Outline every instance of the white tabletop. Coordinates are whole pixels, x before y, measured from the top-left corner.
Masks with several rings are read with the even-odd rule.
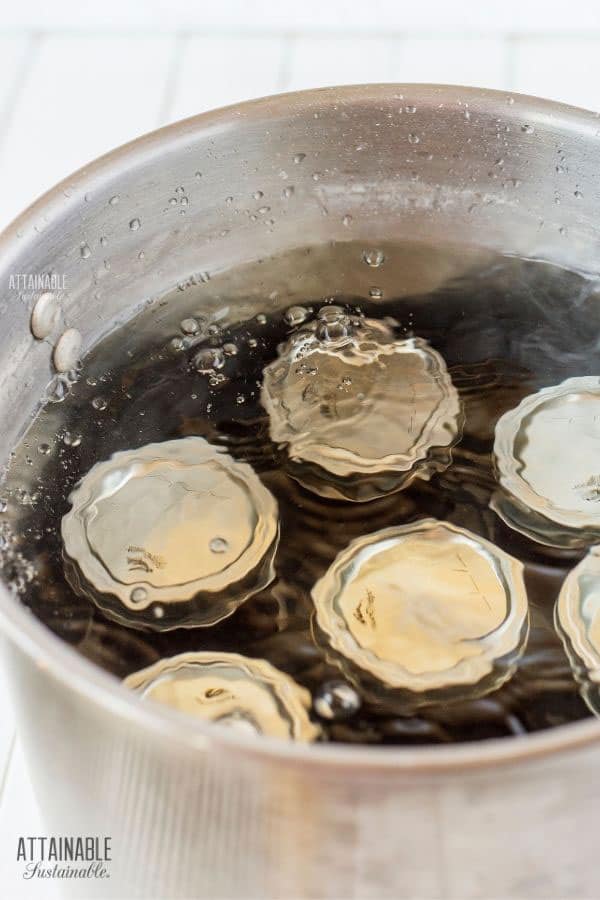
[[[143,8],[148,17],[140,24],[140,5],[107,0],[103,4],[79,2],[76,8],[65,0],[51,4],[25,0],[0,13],[0,225],[7,224],[20,210],[59,179],[105,151],[159,125],[224,104],[276,92],[330,84],[385,81],[427,81],[470,84],[543,95],[600,110],[600,16],[595,3],[511,2],[488,4],[428,2],[418,4],[373,0],[367,4],[336,2],[281,3],[227,0],[218,4],[148,3]],[[22,882],[15,861],[17,835],[44,833],[18,740],[14,732],[11,703],[0,672],[0,897],[55,897],[55,887]]]

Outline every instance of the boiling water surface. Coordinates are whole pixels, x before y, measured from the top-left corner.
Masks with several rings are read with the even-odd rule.
[[[563,579],[582,557],[582,552],[547,548],[508,528],[487,504],[496,486],[491,454],[496,420],[528,394],[571,377],[597,374],[599,368],[600,298],[595,282],[546,263],[483,254],[472,250],[384,245],[373,247],[351,243],[296,251],[280,259],[263,260],[211,278],[205,272],[188,278],[169,295],[150,301],[135,320],[111,333],[82,362],[65,397],[64,382],[50,386],[48,397],[10,459],[0,491],[0,563],[3,576],[25,605],[55,633],[111,673],[121,678],[162,658],[189,651],[230,651],[269,661],[310,691],[327,740],[370,743],[419,744],[473,740],[536,731],[589,716],[553,624],[553,607]],[[94,603],[75,594],[64,575],[60,527],[71,490],[93,465],[116,452],[192,435],[224,448],[236,460],[250,464],[279,503],[280,531],[275,580],[214,627],[139,632],[104,617]],[[314,636],[311,589],[351,541],[375,531],[426,517],[446,520],[492,542],[523,562],[532,621],[526,649],[512,678],[486,697],[421,708],[414,715],[401,715],[387,691],[360,696],[344,685],[330,688],[344,676]],[[452,465],[393,493],[360,503],[316,494],[289,476],[286,448],[270,440],[269,419],[260,398],[264,369],[277,359],[277,350],[324,305],[341,306],[348,315],[378,320],[394,338],[417,337],[440,354],[461,400],[465,418],[460,441],[451,449]]]

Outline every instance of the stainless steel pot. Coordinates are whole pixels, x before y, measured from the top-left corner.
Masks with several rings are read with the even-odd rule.
[[[584,898],[600,894],[595,845],[600,821],[600,723],[591,720],[531,736],[457,746],[405,749],[285,745],[265,739],[257,742],[143,702],[52,635],[0,587],[0,620],[21,735],[49,833],[112,835],[112,877],[94,888],[101,897],[296,898]],[[192,271],[212,271],[301,245],[335,240],[456,242],[549,260],[599,273],[600,119],[591,113],[526,97],[473,89],[416,85],[387,85],[328,89],[265,99],[193,118],[147,136],[104,157],[61,183],[22,215],[0,238],[0,455],[3,459],[28,422],[51,373],[51,345],[33,341],[29,328],[30,307],[10,285],[10,274],[55,272],[65,277],[67,322],[82,332],[85,351],[117,322],[129,319],[148,297],[163,293]],[[268,200],[274,225],[260,227],[226,203],[227,196],[250,196],[259,188]],[[173,216],[167,201],[177,185],[193,182],[187,216]],[[416,261],[410,275],[417,286],[437,276]],[[282,184],[294,184],[294,202],[282,198]],[[100,235],[109,235],[109,247],[98,253]]]

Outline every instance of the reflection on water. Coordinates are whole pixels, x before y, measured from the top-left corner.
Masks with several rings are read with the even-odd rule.
[[[565,575],[582,557],[582,549],[548,547],[507,525],[488,505],[497,485],[492,459],[495,422],[528,395],[569,378],[591,376],[599,371],[600,306],[595,285],[580,275],[537,262],[480,256],[462,249],[434,253],[428,248],[381,246],[383,262],[375,268],[363,262],[364,247],[352,244],[296,252],[285,259],[265,260],[172,295],[153,305],[133,324],[106,339],[85,361],[82,373],[63,402],[45,405],[17,449],[0,495],[0,559],[4,575],[28,607],[57,634],[119,678],[180,652],[237,652],[254,659],[265,659],[318,697],[326,694],[337,715],[322,718],[323,733],[329,740],[410,744],[473,740],[539,730],[589,715],[553,622],[553,605]],[[210,627],[141,632],[107,619],[92,601],[75,593],[64,575],[60,521],[70,508],[67,498],[80,477],[114,453],[187,436],[202,437],[240,462],[248,463],[277,502],[280,533],[273,582],[262,585],[226,619]],[[374,694],[356,685],[360,700],[349,711],[324,688],[345,677],[313,636],[311,589],[350,542],[371,533],[424,518],[442,520],[491,542],[523,563],[530,613],[530,635],[512,678],[485,697],[463,698],[403,715],[385,690]],[[417,478],[402,490],[359,503],[319,495],[289,476],[289,440],[271,437],[272,424],[261,400],[264,369],[277,363],[278,351],[324,307],[334,305],[376,321],[398,341],[412,340],[442,359],[464,415],[461,440],[452,448],[452,465],[427,479]]]

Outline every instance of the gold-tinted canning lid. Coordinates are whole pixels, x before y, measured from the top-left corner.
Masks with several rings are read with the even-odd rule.
[[[409,691],[430,702],[439,691],[450,690],[454,696],[471,696],[475,687],[477,695],[497,687],[509,676],[524,647],[528,628],[528,604],[520,562],[487,541],[447,522],[425,519],[410,524],[384,529],[351,542],[312,589],[317,625],[339,657],[390,688]]]
[[[311,700],[309,692],[265,660],[248,658],[234,653],[198,652],[181,654],[161,661],[129,676],[124,681],[125,685],[139,692],[142,696],[168,705],[182,712],[251,733],[302,741],[314,741],[321,731],[310,719],[308,713]]]
[[[64,551],[76,581],[108,615],[128,624],[157,628],[213,624],[231,613],[249,595],[265,587],[273,577],[272,562],[278,538],[277,502],[251,469],[199,437],[190,437],[114,454],[110,460],[97,464],[89,471],[70,496],[72,507],[62,520]]]
[[[569,572],[564,581],[555,606],[555,624],[564,646],[576,679],[580,684],[582,696],[590,708],[596,715],[600,715],[600,547],[593,547],[578,565]]]
[[[503,514],[506,504],[497,501],[493,506],[509,525],[543,543],[571,546],[591,542],[600,535],[600,463],[598,453],[600,434],[600,378],[596,376],[569,378],[558,385],[545,388],[527,397],[514,409],[506,413],[498,421],[495,432],[494,457],[502,489],[514,502],[516,512]],[[527,511],[532,512],[531,521],[527,522]]]
[[[446,450],[441,467],[448,464],[447,448],[457,440],[460,423],[460,402],[442,357],[423,340],[416,338],[395,340],[391,329],[377,320],[357,319],[340,314],[339,319],[316,320],[299,331],[280,348],[277,360],[265,368],[261,398],[270,420],[270,433],[273,441],[286,444],[291,461],[314,467],[306,486],[320,493],[357,499],[345,490],[327,489],[327,474],[338,480],[396,473],[393,490],[407,483],[417,474],[427,478],[438,467],[431,454],[437,447]],[[314,477],[315,467],[323,472],[323,489]],[[322,314],[333,308],[323,307]]]

